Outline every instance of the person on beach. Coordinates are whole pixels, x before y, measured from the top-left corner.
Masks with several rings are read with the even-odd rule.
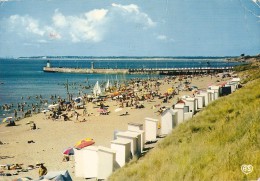
[[[83,111],[83,116],[87,115],[87,111],[86,106]]]
[[[75,115],[76,121],[78,121],[79,113],[75,111],[75,113],[74,111]]]
[[[30,125],[31,130],[35,130],[36,128],[36,124],[33,122],[31,122]]]
[[[47,169],[43,164],[42,162],[40,165],[40,167],[38,173],[39,173],[39,177],[41,177],[47,174]]]
[[[17,117],[17,112],[15,108],[14,110],[14,114],[15,120]]]

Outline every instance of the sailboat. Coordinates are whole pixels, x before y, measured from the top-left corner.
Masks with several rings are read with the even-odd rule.
[[[119,89],[120,88],[119,81],[117,75],[116,76],[116,88]]]
[[[108,91],[110,89],[111,85],[109,79],[108,80],[105,86],[105,90]]]
[[[101,93],[101,88],[98,81],[97,81],[93,89],[93,92],[94,96],[100,95]]]

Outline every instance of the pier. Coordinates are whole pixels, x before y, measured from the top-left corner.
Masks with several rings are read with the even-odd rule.
[[[88,74],[128,74],[129,72],[129,70],[127,69],[104,69],[97,69],[81,68],[71,68],[49,67],[44,67],[43,70],[45,72],[51,72],[56,73],[54,72],[67,73],[71,73]]]
[[[43,67],[43,71],[46,72],[51,72],[55,73],[56,72],[65,73],[69,73],[90,74],[148,74],[169,75],[186,75],[207,74],[213,74],[218,73],[227,72],[231,71],[234,67],[230,66],[226,67],[199,67],[179,68],[132,68],[127,69],[107,68],[94,68],[94,64],[92,61],[91,66],[91,68],[75,68],[55,67],[51,67],[50,63],[48,60],[46,67]]]
[[[201,74],[218,73],[227,72],[231,71],[234,67],[199,67],[193,68],[195,67],[190,67],[188,68],[157,68],[133,69],[129,69],[129,73],[132,74],[151,74],[170,75],[190,75]]]
[[[170,75],[190,75],[203,74],[207,74],[227,72],[231,71],[234,67],[212,67],[192,68],[155,68],[135,69],[112,69],[114,68],[109,69],[103,68],[105,69],[98,69],[78,68],[69,68],[49,67],[44,67],[43,70],[45,72],[51,72],[56,73],[54,72],[66,73],[70,73],[91,74],[149,74]]]

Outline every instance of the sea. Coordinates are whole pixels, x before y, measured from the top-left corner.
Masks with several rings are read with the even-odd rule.
[[[65,98],[67,97],[67,87],[69,92],[74,98],[86,93],[90,94],[94,85],[97,80],[103,86],[108,79],[113,83],[117,82],[122,83],[130,79],[138,78],[142,79],[163,77],[163,75],[130,75],[86,74],[54,73],[48,73],[43,71],[43,68],[49,59],[52,67],[90,68],[93,61],[95,68],[169,68],[200,67],[215,67],[234,66],[241,63],[235,62],[226,62],[227,57],[93,57],[81,59],[72,59],[54,58],[50,59],[46,58],[25,58],[21,59],[7,58],[0,58],[0,121],[9,116],[14,117],[14,109],[18,110],[18,117],[23,115],[18,108],[18,104],[25,104],[24,109],[31,109],[33,104],[38,106],[40,110],[46,109],[48,105],[56,101],[58,97]],[[2,105],[9,105],[10,109],[4,110]],[[47,101],[40,104],[40,98]],[[66,85],[68,81],[68,87]]]

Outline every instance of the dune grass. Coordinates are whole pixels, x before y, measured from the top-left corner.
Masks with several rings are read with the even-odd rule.
[[[259,67],[248,69],[244,73],[250,74],[247,85],[228,96],[220,98],[212,103],[188,122],[180,125],[169,135],[163,140],[143,158],[138,160],[134,160],[121,169],[118,170],[108,179],[113,181],[120,180],[131,180],[135,181],[144,180],[153,181],[166,180],[198,180],[202,181],[207,180],[219,180],[223,181],[230,180],[257,180],[260,176],[260,88]],[[253,165],[254,171],[247,175],[241,172],[241,167],[244,163]]]

